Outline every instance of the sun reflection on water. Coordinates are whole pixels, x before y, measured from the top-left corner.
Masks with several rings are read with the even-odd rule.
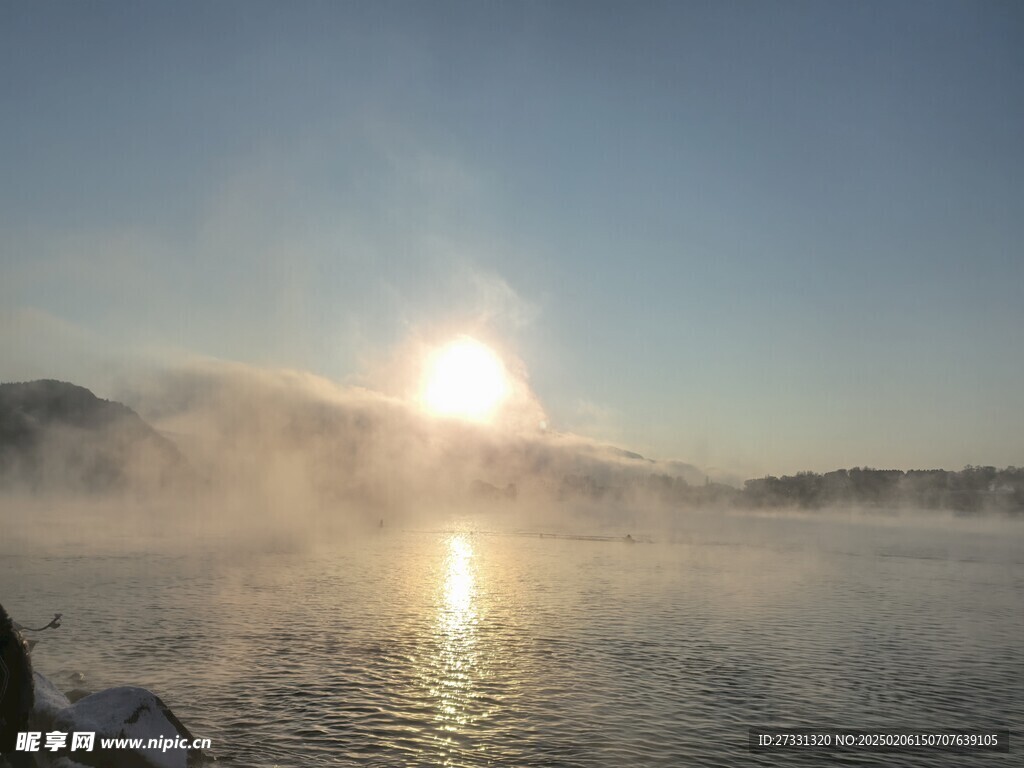
[[[473,550],[466,536],[460,534],[449,538],[449,549],[446,560],[445,601],[445,623],[449,630],[457,632],[465,630],[476,619],[473,602],[475,582],[472,562]]]
[[[474,563],[474,551],[469,537],[464,534],[455,534],[448,539],[447,543],[436,623],[437,653],[431,689],[437,708],[435,716],[440,730],[449,735],[439,740],[450,743],[450,737],[459,737],[477,719],[472,707],[478,674],[477,625],[477,576]],[[447,751],[442,744],[442,752]]]

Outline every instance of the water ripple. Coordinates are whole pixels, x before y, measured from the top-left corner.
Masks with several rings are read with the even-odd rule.
[[[65,612],[65,625],[38,646],[35,664],[67,688],[141,683],[158,691],[196,735],[211,738],[222,764],[250,768],[277,766],[681,766],[816,764],[823,756],[748,754],[745,733],[750,725],[870,727],[1011,727],[1024,721],[1024,626],[1019,555],[989,558],[977,540],[961,553],[954,537],[912,542],[891,531],[887,540],[813,546],[788,539],[626,546],[617,543],[391,531],[357,545],[309,553],[270,553],[240,562],[197,556],[10,558],[0,561],[0,583],[10,609],[35,616],[52,607]],[[832,755],[832,763],[888,765],[890,755]],[[954,756],[905,755],[903,765],[958,764]]]

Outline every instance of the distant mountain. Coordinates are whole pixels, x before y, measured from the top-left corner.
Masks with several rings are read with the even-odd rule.
[[[187,464],[175,445],[158,433],[135,412],[123,404],[98,398],[86,388],[54,380],[40,380],[29,382],[0,384],[0,490],[44,490],[109,491],[132,488],[149,489],[161,487],[181,477],[187,470]]]

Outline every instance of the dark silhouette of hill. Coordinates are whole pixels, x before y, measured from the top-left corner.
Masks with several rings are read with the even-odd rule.
[[[54,380],[39,380],[29,382],[0,384],[0,488],[11,490],[79,490],[100,492],[136,487],[140,489],[161,487],[181,477],[187,471],[187,464],[175,445],[158,433],[135,412],[123,404],[98,398],[86,388]]]

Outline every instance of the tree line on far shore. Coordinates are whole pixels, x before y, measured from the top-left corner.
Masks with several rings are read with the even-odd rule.
[[[793,508],[812,510],[836,507],[910,508],[968,513],[995,512],[1024,514],[1024,468],[969,465],[959,471],[936,469],[910,471],[864,468],[840,469],[826,473],[804,472],[782,477],[769,476],[747,480],[742,488],[711,482],[692,486],[684,478],[656,473],[648,475],[636,484],[663,502],[683,506],[723,506],[754,509]],[[588,476],[568,476],[562,482],[561,495],[584,495],[593,498],[623,498],[629,489],[599,482]]]
[[[999,511],[1024,511],[1024,468],[967,465],[962,471],[932,470],[885,470],[866,468],[841,469],[823,474],[803,472],[793,476],[768,477],[747,481],[741,493],[744,501],[755,507],[793,506],[808,509],[840,505],[896,506],[963,512]]]

